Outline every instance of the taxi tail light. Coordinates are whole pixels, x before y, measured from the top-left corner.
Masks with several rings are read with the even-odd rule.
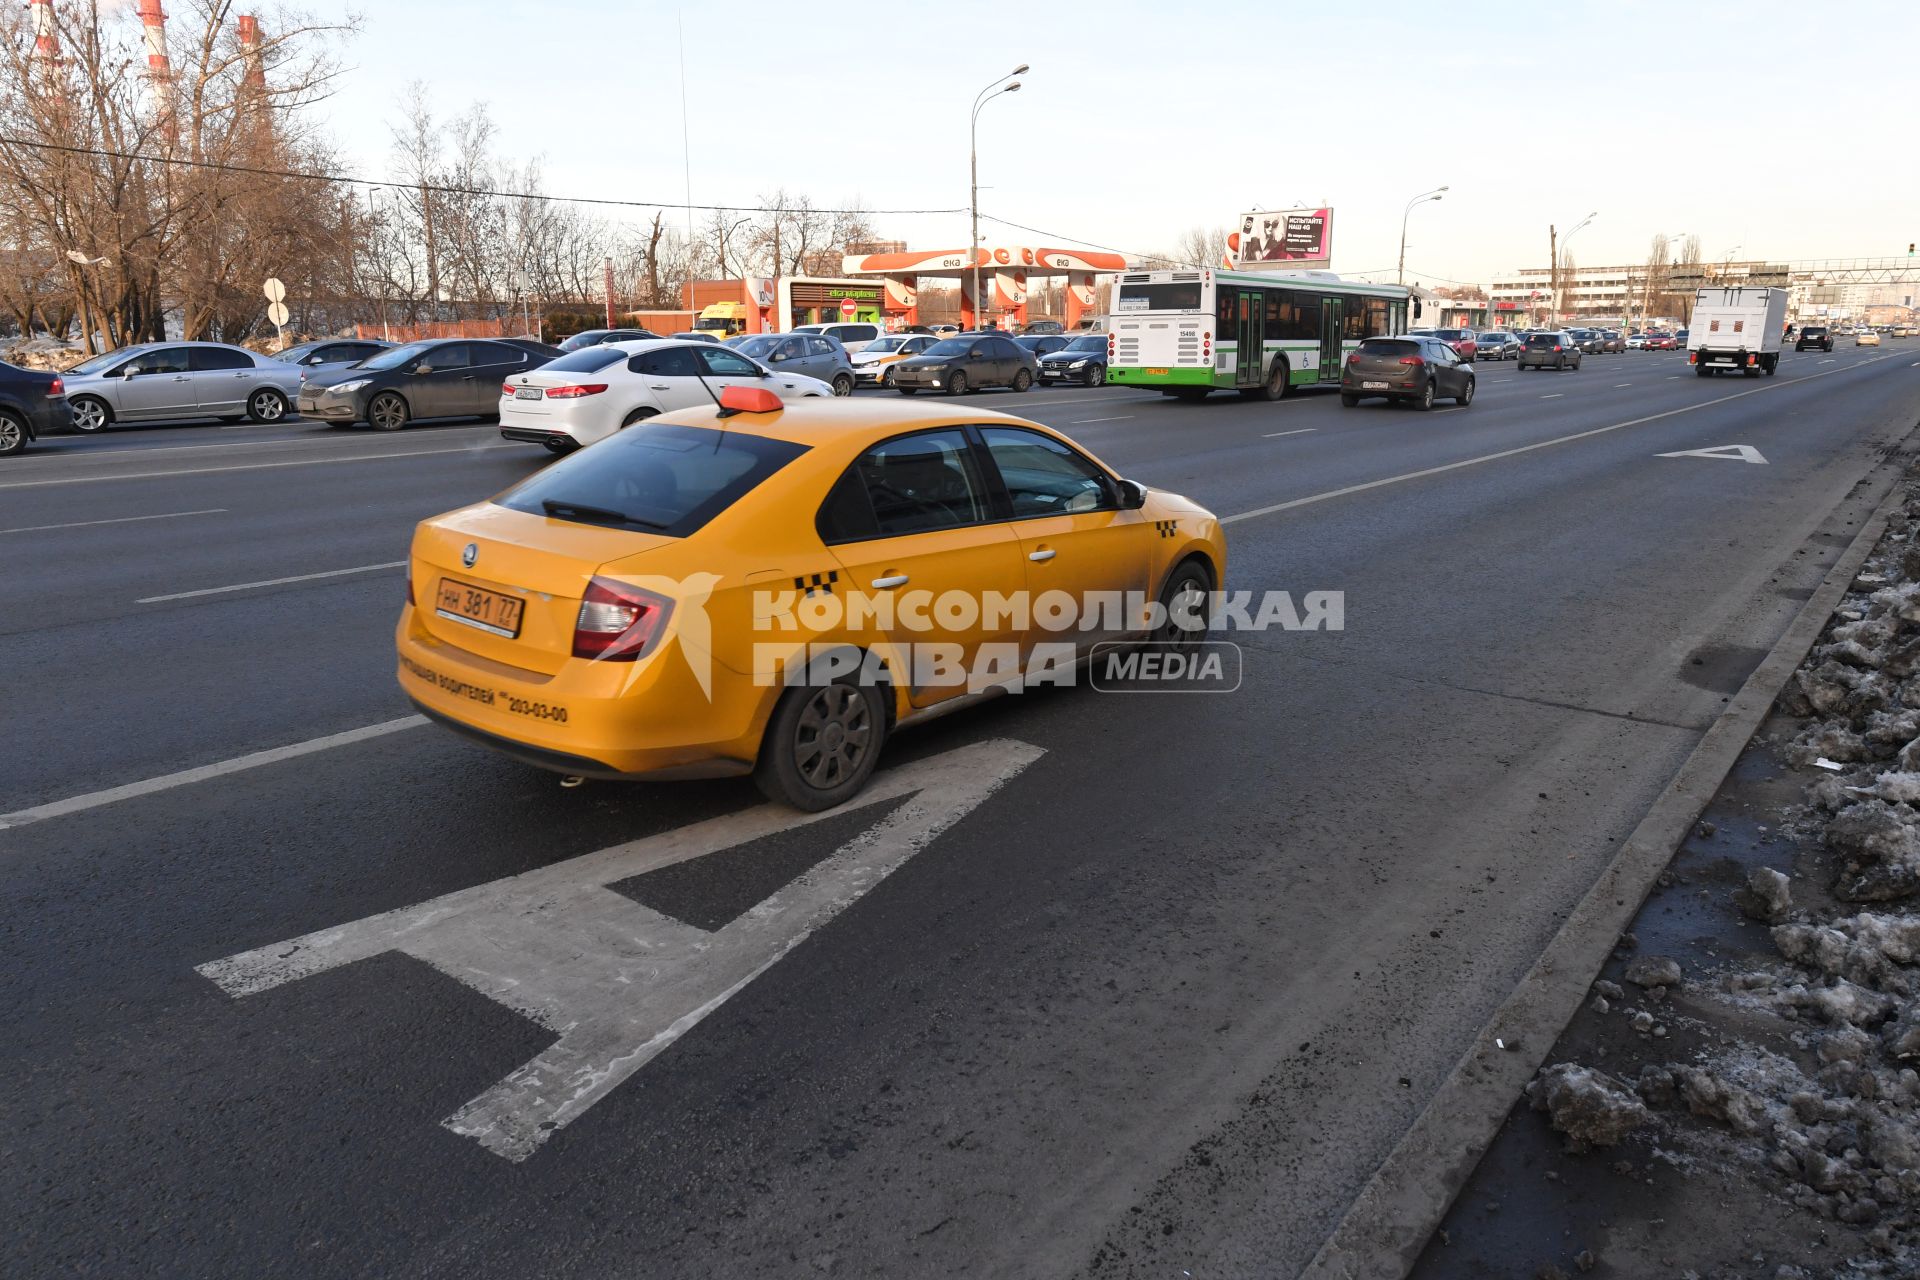
[[[632,586],[596,576],[591,580],[582,598],[573,641],[572,656],[595,660],[634,661],[651,653],[671,609],[671,600]]]
[[[547,388],[545,392],[546,399],[565,399],[578,398],[600,394],[608,390],[608,384],[579,384]]]

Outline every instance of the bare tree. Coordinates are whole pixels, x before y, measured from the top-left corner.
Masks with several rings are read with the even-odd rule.
[[[1202,225],[1191,227],[1182,234],[1176,245],[1176,255],[1185,266],[1219,268],[1228,254],[1228,233],[1224,229]]]

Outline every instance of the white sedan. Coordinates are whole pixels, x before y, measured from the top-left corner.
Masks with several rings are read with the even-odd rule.
[[[612,435],[623,428],[660,413],[715,403],[722,389],[740,384],[772,391],[784,401],[833,395],[831,384],[803,375],[777,373],[735,351],[707,341],[645,340],[585,347],[529,371],[513,375],[502,385],[499,416],[501,436],[508,440],[541,444],[556,453],[566,453]]]

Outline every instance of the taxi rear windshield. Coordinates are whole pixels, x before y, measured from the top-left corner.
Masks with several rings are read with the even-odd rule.
[[[590,448],[554,463],[534,477],[495,500],[509,509],[566,521],[680,537],[691,535],[805,451],[807,446],[744,434],[684,425],[640,423]]]

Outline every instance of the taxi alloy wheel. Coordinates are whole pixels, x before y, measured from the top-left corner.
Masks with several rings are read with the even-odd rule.
[[[845,679],[790,689],[782,697],[771,717],[755,770],[755,782],[769,798],[812,813],[838,806],[860,790],[874,769],[885,734],[884,690]]]
[[[1204,638],[1211,619],[1209,603],[1213,585],[1211,576],[1198,560],[1190,560],[1177,567],[1159,596],[1164,612],[1162,622],[1151,638],[1157,641],[1182,645],[1195,645]]]
[[[893,373],[891,366],[887,366],[882,369],[879,379],[880,386],[885,389],[892,389],[894,384]]]

